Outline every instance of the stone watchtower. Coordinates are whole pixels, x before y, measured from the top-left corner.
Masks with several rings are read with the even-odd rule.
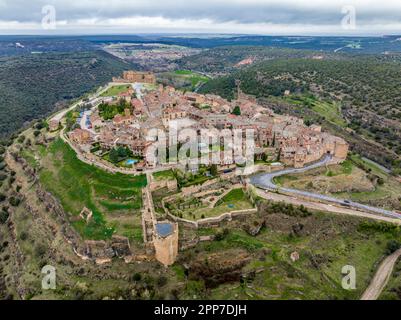
[[[167,267],[175,263],[178,253],[179,235],[178,224],[167,221],[168,222],[161,222],[156,224],[153,237],[153,242],[155,249],[155,256],[157,260]]]

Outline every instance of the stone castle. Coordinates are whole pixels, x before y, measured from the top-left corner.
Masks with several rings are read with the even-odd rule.
[[[154,74],[150,72],[146,72],[128,71],[124,71],[123,74],[122,78],[113,78],[113,82],[122,83],[134,83],[136,82],[141,83],[156,84],[156,78]]]

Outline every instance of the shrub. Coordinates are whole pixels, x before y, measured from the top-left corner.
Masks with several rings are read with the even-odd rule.
[[[9,184],[12,185],[15,181],[17,179],[13,176],[11,176],[9,180]]]
[[[309,211],[306,207],[302,206],[297,207],[290,203],[289,204],[282,202],[272,202],[262,201],[259,207],[261,213],[268,213],[266,214],[278,213],[290,216],[297,217],[307,217],[311,215]]]
[[[15,206],[13,207],[18,207],[20,205],[21,201],[19,198],[15,197],[11,197],[9,200],[10,205]]]
[[[226,229],[220,230],[218,231],[215,236],[215,240],[217,241],[221,241],[225,239],[228,235],[229,233],[229,229],[225,228]]]
[[[401,242],[396,240],[389,240],[386,247],[386,253],[389,255],[393,253],[399,249],[401,248]]]
[[[142,279],[142,278],[141,274],[137,273],[136,273],[132,276],[132,280],[138,282]]]
[[[1,224],[5,224],[7,221],[9,217],[9,213],[5,211],[1,211],[0,214],[0,222]]]
[[[36,257],[38,258],[43,257],[46,253],[47,249],[45,245],[42,243],[36,245],[34,250],[35,254]]]
[[[167,284],[168,280],[165,276],[160,276],[157,281],[157,285],[160,287],[164,287]]]
[[[374,232],[389,233],[395,236],[397,236],[400,234],[400,230],[398,226],[396,225],[384,222],[361,222],[358,227],[358,231],[365,232]]]
[[[22,135],[16,140],[20,143],[23,143],[25,141],[25,137],[26,136]]]
[[[28,239],[28,233],[24,231],[22,231],[19,237],[20,239],[20,240],[24,241]]]

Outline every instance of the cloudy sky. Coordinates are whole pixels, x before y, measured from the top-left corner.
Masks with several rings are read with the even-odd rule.
[[[147,33],[219,33],[285,35],[344,35],[401,34],[401,0],[0,0],[0,34],[124,34]]]

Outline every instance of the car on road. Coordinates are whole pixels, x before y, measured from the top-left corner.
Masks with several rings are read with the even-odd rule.
[[[351,202],[348,200],[344,200],[343,202],[343,206],[344,205],[348,207],[352,206],[351,205]]]

